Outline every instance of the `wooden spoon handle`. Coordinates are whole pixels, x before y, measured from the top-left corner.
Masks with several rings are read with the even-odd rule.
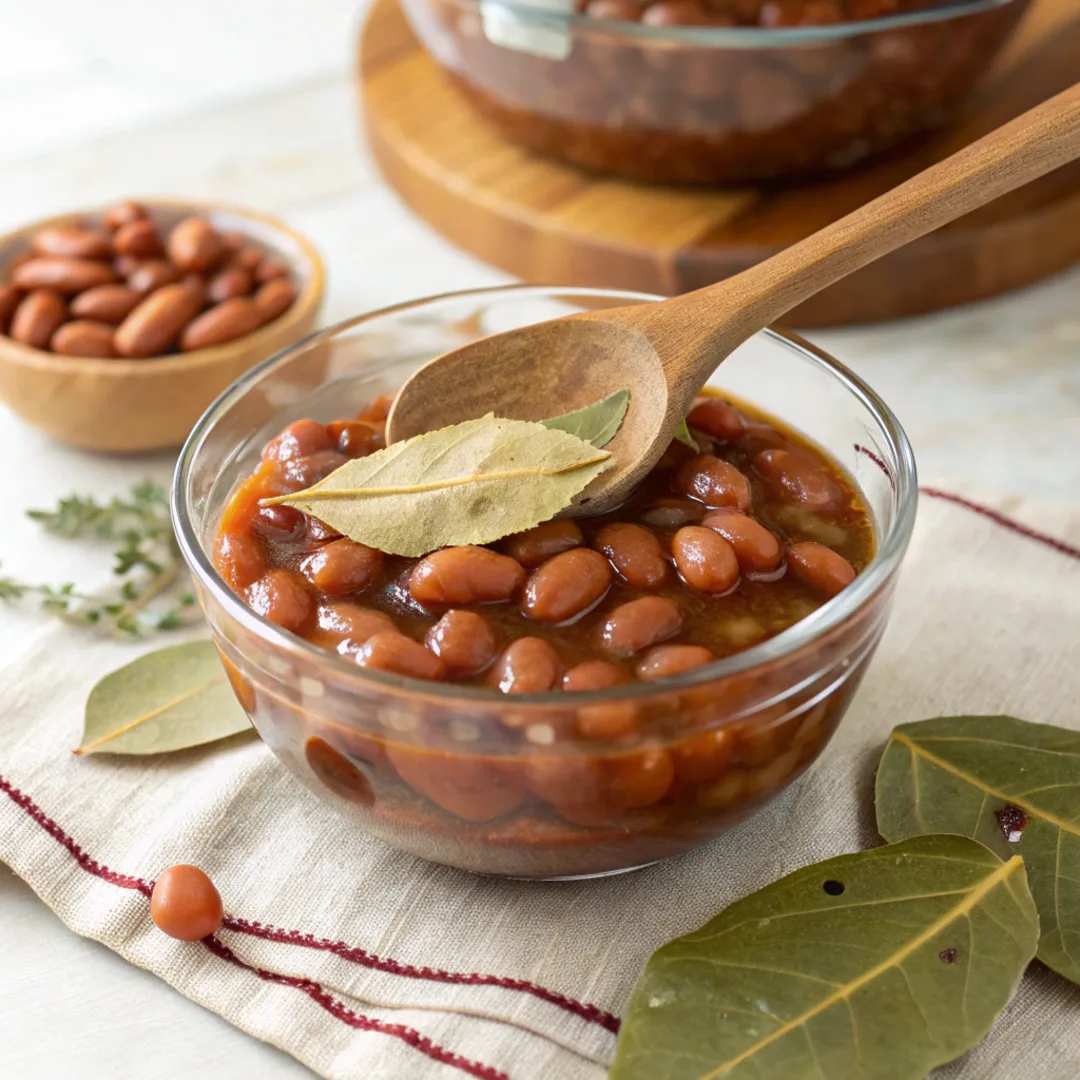
[[[1080,156],[1080,82],[836,222],[735,277],[668,302],[686,309],[686,315],[714,332],[699,341],[693,369],[704,380],[710,371],[710,345],[726,354],[734,343],[781,317],[798,304],[861,267],[1024,184]],[[722,356],[711,359],[713,367]]]

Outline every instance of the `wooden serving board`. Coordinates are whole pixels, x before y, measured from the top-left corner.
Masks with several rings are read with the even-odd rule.
[[[504,141],[487,121],[477,116],[416,42],[395,0],[377,0],[359,40],[358,85],[371,145],[385,176],[412,208],[456,244],[529,282],[630,289],[672,295],[720,280],[793,243],[1080,79],[1080,4],[1075,0],[1036,0],[1017,33],[952,123],[907,150],[845,175],[789,188],[710,189],[651,186],[597,177],[539,157]],[[1003,293],[1064,269],[1080,259],[1080,166],[1077,162],[861,270],[795,310],[786,322],[807,327],[881,320],[923,313]]]

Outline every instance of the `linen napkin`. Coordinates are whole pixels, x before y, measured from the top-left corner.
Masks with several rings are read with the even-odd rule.
[[[100,941],[244,1030],[282,1048],[331,1080],[461,1080],[602,1080],[613,1054],[620,1013],[648,955],[663,942],[700,925],[727,904],[805,863],[877,844],[872,801],[874,770],[889,731],[898,723],[951,713],[1004,713],[1080,729],[1080,507],[1006,500],[980,503],[926,488],[887,634],[841,728],[815,767],[761,814],[691,855],[627,875],[578,883],[529,883],[480,877],[418,861],[362,834],[289,775],[255,736],[155,759],[74,758],[87,691],[102,674],[128,660],[141,648],[102,641],[64,626],[49,630],[0,671],[0,856],[74,931]],[[1080,1074],[1080,990],[1035,962],[988,1038],[965,1058],[938,1071],[941,1078],[1072,1079]],[[226,901],[227,923],[211,943],[184,944],[163,936],[150,921],[148,897],[154,875],[177,861],[195,863],[209,872]]]

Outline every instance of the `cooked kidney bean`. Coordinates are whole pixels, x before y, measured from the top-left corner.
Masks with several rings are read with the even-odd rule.
[[[493,603],[509,600],[520,588],[525,578],[525,571],[514,559],[475,544],[443,549],[425,557],[415,565],[408,579],[409,592],[418,603],[426,605]]]
[[[226,581],[233,590],[239,592],[251,585],[267,571],[269,565],[263,545],[254,537],[246,533],[220,533],[215,541],[214,552],[215,565]]]
[[[687,526],[676,532],[672,547],[675,563],[683,579],[693,588],[701,592],[712,593],[727,593],[736,583],[739,576],[739,566],[734,549],[725,539],[712,529],[701,526]]]
[[[271,570],[248,587],[245,594],[249,606],[260,615],[290,631],[297,632],[307,623],[315,608],[315,599],[300,576],[290,571],[281,568]]]
[[[688,426],[695,430],[701,431],[720,442],[728,442],[741,436],[747,429],[746,422],[734,407],[719,399],[710,398],[698,402],[689,413],[687,419]]]
[[[575,729],[579,737],[586,739],[612,739],[632,733],[636,728],[640,712],[639,706],[632,702],[613,702],[580,707],[577,711]],[[621,665],[603,660],[588,660],[568,670],[562,679],[562,689],[567,692],[582,692],[605,689],[628,684],[633,681],[629,672]]]
[[[306,521],[308,537],[312,542],[321,543],[340,538],[341,534],[336,530],[319,519],[313,516],[309,516]]]
[[[611,577],[611,570],[607,560],[601,554],[586,548],[577,548],[553,557],[532,573],[526,585],[523,608],[527,616],[536,621],[548,623],[562,623],[576,617],[596,603],[608,589]]]
[[[431,651],[441,658],[452,675],[471,675],[483,670],[491,663],[498,651],[494,632],[488,622],[479,613],[452,608],[428,632],[426,644]]]
[[[277,436],[268,443],[262,453],[263,460],[286,461],[307,456],[320,451],[334,449],[334,444],[330,435],[324,426],[311,419],[301,419],[290,424]]]
[[[805,585],[829,597],[834,596],[854,580],[855,572],[850,563],[842,556],[821,544],[809,541],[793,544],[788,548],[787,555],[788,572]]]
[[[155,925],[170,937],[187,942],[196,942],[217,932],[223,920],[223,904],[217,889],[203,870],[190,865],[174,865],[161,872],[154,883],[151,895],[150,914]]]
[[[732,465],[710,454],[701,454],[685,463],[677,472],[675,483],[676,490],[682,494],[691,496],[710,507],[732,506],[744,511],[749,509],[751,501],[750,485],[745,475]]]
[[[783,557],[783,550],[779,540],[773,533],[749,516],[730,509],[713,510],[703,518],[702,525],[715,531],[729,543],[734,551],[740,567],[746,572],[767,572],[777,568]]]
[[[607,775],[607,793],[612,800],[621,806],[629,808],[644,807],[657,802],[666,794],[674,778],[674,768],[671,756],[666,749],[651,748],[604,761]]]
[[[307,537],[308,532],[307,519],[301,511],[285,505],[274,505],[260,508],[252,521],[252,529],[264,538],[280,543],[299,543]]]
[[[438,680],[444,677],[446,669],[441,659],[419,643],[395,630],[378,631],[366,640],[356,654],[356,663],[362,667],[419,679]]]
[[[614,655],[627,656],[661,642],[677,634],[682,627],[683,617],[675,602],[665,597],[646,596],[621,605],[612,612],[602,630],[602,636],[605,648]]]
[[[317,608],[316,621],[320,631],[337,642],[348,641],[354,644],[357,648],[377,633],[388,631],[393,632],[397,629],[392,619],[383,612],[346,600],[322,601]]]
[[[705,512],[703,506],[699,503],[684,499],[664,498],[658,500],[643,511],[639,516],[639,520],[645,524],[664,529],[676,529],[684,525],[699,523]]]
[[[735,745],[735,737],[730,727],[723,727],[698,733],[673,746],[672,753],[676,776],[681,780],[695,784],[716,780],[725,770],[731,761]]]
[[[711,651],[701,646],[691,645],[669,645],[654,646],[637,664],[635,670],[640,679],[648,681],[671,677],[687,670],[709,663],[714,659]]]
[[[339,452],[351,458],[363,457],[385,446],[385,440],[380,430],[361,421],[340,421],[326,425],[326,430]]]
[[[598,531],[593,545],[606,555],[621,578],[634,588],[641,589],[655,588],[662,584],[668,576],[669,566],[657,537],[645,526],[619,522],[604,526]]]
[[[294,490],[306,489],[328,476],[348,460],[344,455],[335,450],[321,450],[304,457],[291,458],[284,462],[282,473]]]
[[[495,819],[515,809],[525,798],[527,791],[515,763],[503,763],[495,759],[468,756],[457,752],[447,752],[390,744],[387,749],[388,756],[400,778],[436,805],[464,820],[479,822]]]
[[[507,694],[538,693],[553,689],[559,684],[562,674],[562,666],[558,654],[548,642],[536,637],[521,637],[505,649],[495,664],[489,680],[492,686]]]
[[[579,546],[584,542],[581,530],[575,522],[563,519],[556,519],[537,526],[525,532],[510,536],[505,542],[506,553],[512,557],[523,566],[530,569],[534,568],[556,555]]]
[[[381,552],[345,538],[328,542],[303,560],[302,569],[305,576],[319,591],[330,596],[339,596],[362,591],[374,581],[382,566],[384,557]]]
[[[833,508],[839,505],[842,500],[842,493],[839,487],[815,461],[799,453],[781,449],[769,449],[758,453],[753,460],[754,467],[761,476],[793,501],[821,510]]]

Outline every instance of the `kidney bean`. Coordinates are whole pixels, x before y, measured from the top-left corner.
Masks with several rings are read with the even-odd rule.
[[[279,568],[271,570],[248,587],[246,593],[247,603],[258,614],[290,631],[297,632],[307,623],[314,610],[315,602],[303,579],[292,571]]]
[[[687,422],[692,429],[700,431],[721,442],[726,442],[736,439],[746,431],[747,427],[746,423],[736,409],[726,402],[719,399],[711,398],[701,401],[695,405],[688,415]]]
[[[187,284],[176,283],[164,286],[144,298],[117,328],[114,339],[117,350],[122,356],[144,358],[162,355],[172,346],[183,328],[202,308],[203,297]]]
[[[305,515],[295,508],[284,505],[275,505],[259,508],[252,520],[252,529],[266,539],[283,544],[296,544],[302,542],[307,536],[307,521]]]
[[[35,254],[48,256],[52,255],[84,259],[108,259],[112,254],[112,245],[110,236],[78,225],[58,225],[41,229],[33,236],[32,249]]]
[[[727,540],[711,529],[703,526],[686,526],[678,531],[673,540],[673,556],[677,567],[684,580],[694,589],[708,593],[726,593],[737,583],[739,575],[739,566],[735,552]]]
[[[0,333],[6,332],[9,320],[18,306],[22,298],[22,293],[11,285],[0,283]]]
[[[261,283],[266,283],[276,279],[287,278],[289,274],[289,267],[279,258],[268,257],[263,259],[255,270],[255,279]]]
[[[605,760],[604,765],[607,793],[610,798],[623,807],[638,808],[652,805],[663,797],[670,787],[674,778],[674,768],[671,757],[667,750],[660,748],[650,748],[629,754]]]
[[[121,278],[126,279],[137,270],[143,261],[132,255],[122,255],[113,260],[112,266],[117,276]]]
[[[387,631],[396,632],[397,628],[392,618],[384,613],[346,600],[324,600],[319,603],[315,619],[321,632],[336,642],[349,641],[357,648],[377,633]]]
[[[766,572],[776,569],[783,557],[783,550],[778,538],[753,518],[732,509],[713,510],[704,517],[702,525],[715,531],[730,544],[742,569],[751,572]]]
[[[702,453],[685,463],[677,472],[674,487],[679,493],[690,496],[710,507],[733,506],[744,512],[749,509],[751,500],[750,486],[746,477],[732,465],[712,455]]]
[[[376,633],[367,639],[356,654],[356,663],[362,667],[409,677],[437,681],[444,677],[446,669],[442,660],[422,645],[396,630],[385,630]]]
[[[681,628],[683,620],[680,610],[673,600],[663,597],[648,596],[619,605],[609,616],[602,629],[602,640],[606,649],[616,655],[627,656],[661,642],[677,634]]]
[[[683,781],[696,784],[712,781],[721,776],[731,761],[736,741],[732,731],[728,726],[692,735],[674,746],[672,752],[676,776]]]
[[[75,294],[99,285],[115,282],[116,275],[106,263],[91,260],[57,256],[41,256],[25,262],[15,268],[11,275],[11,283],[19,289],[52,289],[63,294]]]
[[[641,513],[639,518],[644,524],[664,529],[676,529],[684,525],[699,523],[705,512],[704,507],[699,503],[684,499],[662,498],[655,501]]]
[[[185,352],[211,347],[231,342],[256,330],[261,324],[261,318],[252,299],[242,296],[238,296],[216,305],[201,314],[186,326],[181,336],[180,347]]]
[[[154,222],[146,217],[131,221],[119,227],[115,232],[113,238],[113,246],[118,255],[144,259],[156,257],[163,253],[163,248]]]
[[[147,294],[166,285],[178,282],[182,275],[177,267],[166,259],[151,259],[143,262],[127,276],[127,285],[133,290],[141,294]]]
[[[770,449],[759,452],[753,459],[754,468],[765,480],[792,500],[810,507],[821,510],[836,508],[842,503],[843,497],[839,488],[827,474],[811,459],[799,453],[782,449]]]
[[[385,446],[385,439],[379,430],[361,421],[337,421],[327,425],[326,430],[340,452],[351,458],[363,457]]]
[[[823,545],[810,541],[792,544],[787,551],[787,570],[801,583],[829,597],[834,596],[852,582],[856,575],[850,563],[842,556]]]
[[[687,670],[712,662],[713,656],[710,650],[701,646],[669,644],[654,647],[637,663],[635,671],[640,679],[648,681],[671,677]]]
[[[259,314],[261,323],[266,324],[278,318],[291,307],[296,297],[296,290],[291,281],[284,277],[277,277],[262,284],[254,296],[254,302]]]
[[[594,605],[607,591],[611,578],[611,569],[606,559],[598,553],[586,548],[577,548],[553,557],[533,572],[526,585],[523,608],[527,616],[536,621],[548,623],[563,623],[579,615]]]
[[[114,328],[110,325],[89,320],[75,320],[60,326],[53,335],[49,344],[51,351],[60,355],[101,358],[111,358],[116,356],[113,340]]]
[[[639,706],[632,702],[613,702],[579,707],[575,720],[575,729],[578,736],[584,739],[614,739],[631,733],[636,729],[640,712]],[[563,690],[567,692],[579,692],[606,689],[631,683],[632,679],[628,671],[620,665],[605,660],[587,660],[566,671],[562,681]]]
[[[506,694],[538,693],[552,689],[559,684],[562,674],[562,666],[558,654],[548,642],[536,637],[523,637],[515,641],[505,649],[496,662],[489,679],[492,686]]]
[[[401,779],[442,809],[465,820],[481,822],[497,818],[515,809],[526,797],[527,791],[517,765],[494,758],[468,757],[459,753],[417,748],[388,743],[387,755]]]
[[[396,396],[396,393],[386,393],[372,399],[356,417],[356,419],[380,423],[384,423],[388,416]]]
[[[215,933],[220,928],[223,917],[222,899],[211,880],[201,869],[190,865],[174,865],[159,874],[152,888],[150,910],[153,923],[169,937],[187,942],[195,942]]]
[[[131,201],[127,201],[118,204],[109,209],[105,216],[105,223],[108,229],[114,231],[132,222],[147,218],[149,216],[147,210],[139,204]]]
[[[67,318],[67,310],[63,300],[56,292],[48,289],[37,289],[26,295],[19,303],[12,316],[9,334],[13,340],[33,348],[46,349],[56,331]]]
[[[284,479],[296,490],[308,488],[328,476],[348,460],[345,456],[333,450],[322,450],[301,458],[292,458],[284,462],[282,471]]]
[[[325,544],[303,560],[301,569],[306,578],[324,594],[338,596],[362,591],[374,581],[383,563],[383,554],[375,549],[342,537]]]
[[[293,422],[265,446],[262,452],[262,460],[286,461],[310,455],[319,451],[332,449],[334,444],[330,435],[325,427],[313,420],[304,418]]]
[[[183,271],[206,272],[223,256],[225,250],[220,236],[207,220],[197,217],[188,217],[177,224],[171,231],[168,238],[168,254],[172,261]]]
[[[219,573],[234,591],[241,592],[264,575],[269,566],[265,550],[261,542],[247,532],[221,532],[216,539],[214,547],[214,563]]]
[[[525,578],[525,570],[513,559],[480,546],[466,545],[443,549],[427,556],[415,565],[408,579],[408,587],[413,600],[426,605],[452,605],[502,602],[510,599],[520,588]]]
[[[583,544],[584,538],[578,525],[570,520],[558,519],[543,523],[529,530],[511,536],[504,541],[506,553],[526,568],[535,568],[554,556]]]
[[[479,614],[467,610],[453,609],[444,614],[440,620],[428,631],[426,646],[442,660],[454,675],[471,675],[483,670],[491,663],[498,651],[494,632],[486,620]]]
[[[315,543],[322,543],[340,538],[342,534],[314,516],[307,517],[307,524],[308,538]]]
[[[668,577],[669,565],[663,554],[659,540],[649,529],[641,525],[625,523],[612,523],[601,528],[594,539],[594,546],[606,555],[621,578],[635,588],[643,590],[658,587]]]
[[[741,803],[753,795],[749,785],[749,772],[743,769],[733,768],[722,775],[719,779],[698,791],[697,802],[699,806],[709,809],[723,809]]]
[[[241,267],[233,266],[218,272],[210,281],[208,285],[208,296],[212,303],[219,304],[232,298],[246,296],[251,292],[253,284],[251,274]]]
[[[367,778],[356,764],[320,737],[312,736],[306,739],[304,745],[304,755],[308,765],[322,784],[337,795],[362,807],[374,806],[375,795]]]
[[[134,289],[122,284],[106,284],[89,289],[77,295],[70,305],[72,315],[78,318],[118,325],[140,303],[141,297]]]

